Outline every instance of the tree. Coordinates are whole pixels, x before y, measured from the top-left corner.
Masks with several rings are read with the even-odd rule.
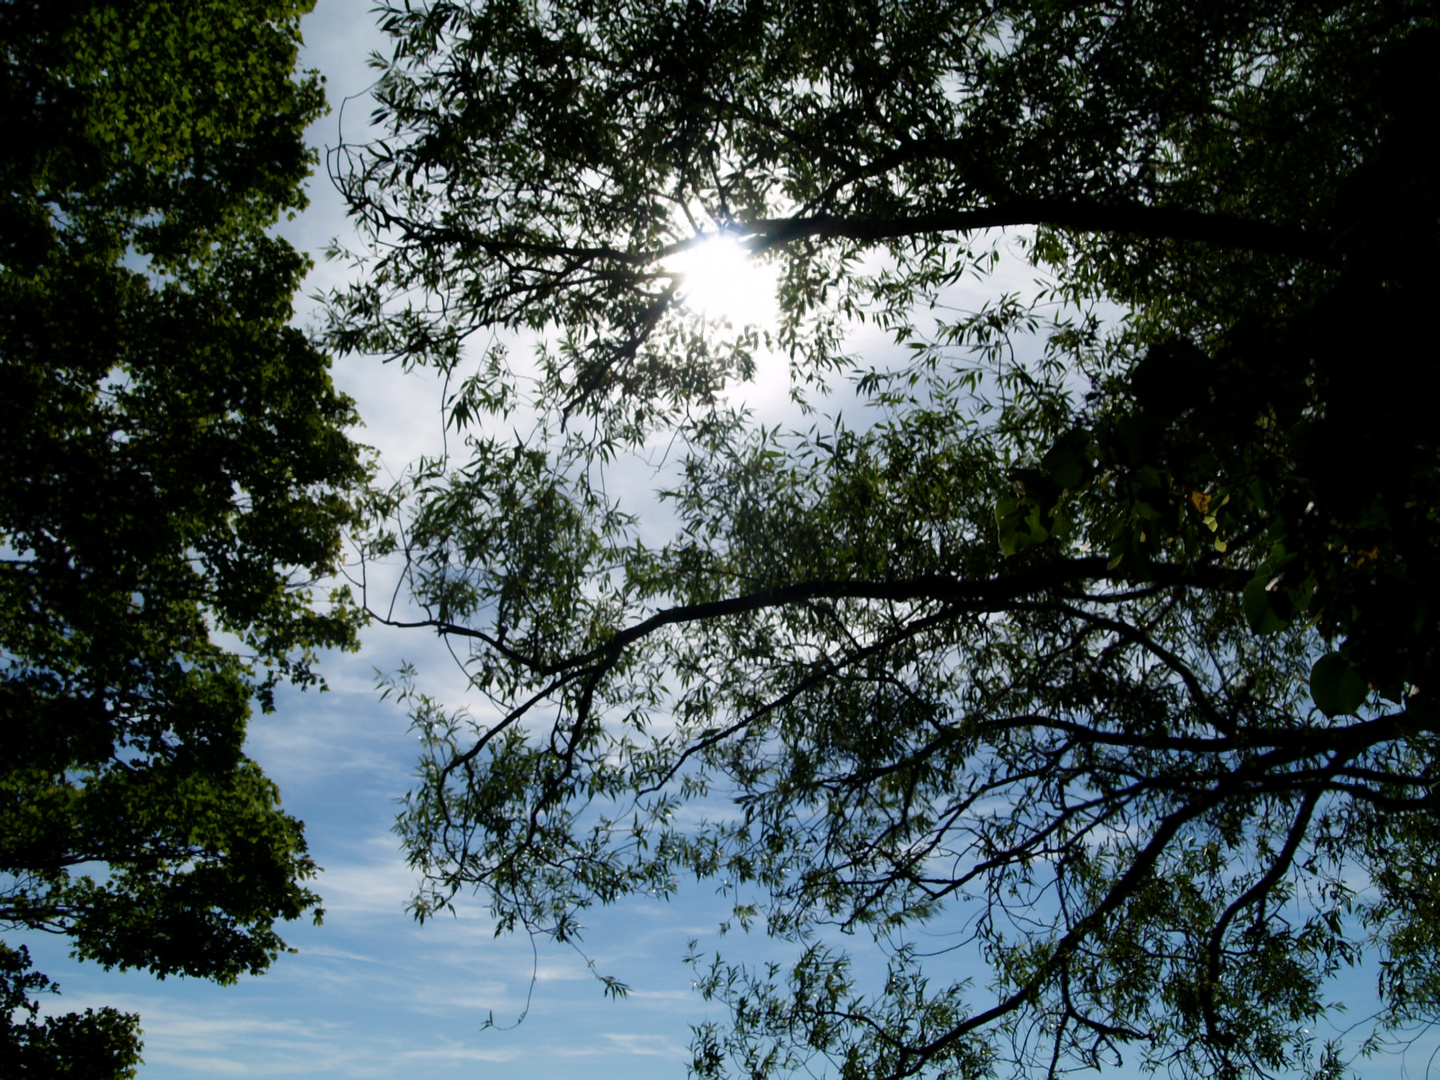
[[[1365,957],[1378,961],[1380,1008],[1359,1049],[1436,1015],[1436,450],[1427,302],[1436,287],[1437,192],[1423,149],[1437,102],[1435,9],[1422,4],[803,3],[391,3],[375,113],[385,137],[349,150],[334,170],[370,243],[357,285],[331,298],[333,341],[443,371],[458,448],[415,468],[371,550],[402,553],[416,614],[388,619],[436,630],[457,646],[485,714],[446,711],[406,671],[388,687],[407,698],[427,751],[398,829],[424,882],[413,909],[425,919],[470,887],[487,895],[502,926],[575,939],[585,908],[644,891],[669,896],[687,876],[727,882],[742,924],[760,920],[790,959],[763,970],[692,955],[701,993],[730,1007],[730,1024],[695,1031],[696,1075],[971,1076],[1104,1067],[1122,1057],[1189,1075],[1340,1074],[1342,1047],[1316,1046],[1308,1030],[1333,1004],[1330,978]],[[673,256],[723,232],[781,270],[776,325],[735,328],[690,313]],[[773,432],[725,403],[725,383],[750,376],[761,345],[787,355],[802,402],[847,378],[877,419]],[[1046,286],[947,316],[945,290],[996,265],[995,228],[1013,229]],[[657,539],[650,506],[611,495],[606,479],[645,454],[679,530]],[[860,322],[891,330],[908,363],[846,355],[845,329]],[[923,947],[938,934],[989,964],[992,983],[969,987]],[[833,929],[874,940],[887,973],[866,985]],[[533,363],[511,364],[500,333],[535,334]]]
[[[0,7],[0,101],[7,135],[0,227],[0,557],[0,923],[70,936],[76,956],[114,966],[227,981],[263,970],[285,946],[273,924],[319,910],[301,823],[280,811],[278,789],[242,751],[252,697],[269,709],[279,679],[313,685],[316,649],[354,644],[359,614],[341,598],[316,606],[311,582],[335,569],[365,464],[344,430],[356,420],[350,402],[331,386],[326,355],[288,322],[307,260],[268,232],[280,213],[300,210],[311,157],[301,132],[325,107],[317,75],[295,76],[299,16],[311,5],[287,0],[128,4],[89,0],[21,0]],[[131,1076],[140,1049],[135,1017],[108,1010],[20,1024],[11,1017],[51,982],[30,969],[27,951],[3,947],[6,1075]]]

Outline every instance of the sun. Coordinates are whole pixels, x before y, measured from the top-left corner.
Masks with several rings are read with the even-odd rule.
[[[755,325],[763,327],[774,323],[777,314],[776,297],[777,270],[773,265],[757,261],[733,234],[721,233],[667,260],[666,269],[684,276],[678,291],[679,302],[688,310],[709,319],[727,319],[734,326]]]

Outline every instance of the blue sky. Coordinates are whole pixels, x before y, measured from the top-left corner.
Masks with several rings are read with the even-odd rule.
[[[590,916],[585,941],[589,961],[633,988],[622,1003],[605,999],[583,956],[567,948],[514,936],[496,939],[481,904],[421,927],[403,909],[414,882],[390,831],[397,800],[407,790],[418,746],[401,709],[376,694],[374,674],[412,660],[425,676],[426,689],[459,703],[464,690],[443,647],[423,635],[376,629],[366,632],[364,652],[326,659],[329,693],[284,693],[275,714],[254,718],[248,751],[279,784],[288,810],[305,821],[327,914],[323,926],[292,925],[285,935],[299,953],[282,958],[267,975],[232,986],[104,971],[68,960],[65,941],[25,936],[38,968],[60,981],[63,994],[51,1007],[67,1010],[108,1004],[140,1013],[145,1034],[144,1080],[198,1077],[557,1078],[575,1073],[635,1080],[684,1077],[690,1025],[724,1018],[694,994],[682,957],[692,937],[715,947],[715,928],[730,905],[707,885],[689,886],[675,902],[635,902]],[[357,401],[367,424],[360,438],[380,448],[388,467],[397,470],[438,439],[439,387],[362,357],[340,362],[336,379]],[[362,95],[371,77],[364,57],[383,44],[364,0],[322,0],[304,23],[305,63],[324,72],[334,112],[315,126],[311,139],[320,147],[336,143],[339,104],[349,95]],[[343,280],[344,267],[322,262],[321,251],[347,228],[339,201],[322,174],[311,181],[312,209],[285,228],[292,241],[318,258],[310,291]],[[773,956],[765,941],[737,941],[733,935],[725,941],[727,955]],[[352,138],[370,110],[363,97],[347,106],[344,119]],[[1428,1047],[1409,1056],[1411,1073],[1424,1073]],[[1366,1073],[1399,1072],[1399,1060]],[[497,1027],[481,1030],[492,1012]]]

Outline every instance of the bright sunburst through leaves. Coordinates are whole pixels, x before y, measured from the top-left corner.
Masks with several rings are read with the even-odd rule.
[[[773,265],[756,259],[734,234],[722,233],[711,237],[667,261],[667,269],[683,276],[679,289],[680,300],[689,310],[710,319],[727,319],[736,326],[750,325],[765,326],[776,317],[776,270]]]

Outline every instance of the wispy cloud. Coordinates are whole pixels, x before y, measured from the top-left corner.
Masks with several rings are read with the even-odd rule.
[[[606,1045],[572,1046],[552,1049],[552,1053],[562,1057],[607,1057],[622,1054],[646,1057],[687,1058],[690,1052],[666,1036],[647,1034],[623,1033],[604,1033],[601,1037]]]
[[[512,1061],[519,1057],[521,1052],[514,1048],[487,1050],[458,1045],[428,1050],[409,1051],[400,1056],[405,1061],[445,1061],[458,1062],[469,1061],[502,1062]]]

